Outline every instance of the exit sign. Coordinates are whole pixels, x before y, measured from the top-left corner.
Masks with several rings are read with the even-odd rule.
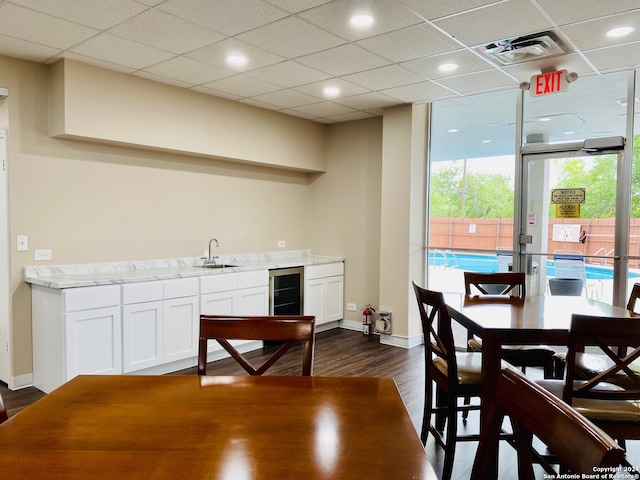
[[[535,97],[540,96],[562,92],[567,91],[569,82],[567,80],[568,70],[561,70],[560,71],[556,71],[544,73],[531,77],[529,90],[531,95]]]

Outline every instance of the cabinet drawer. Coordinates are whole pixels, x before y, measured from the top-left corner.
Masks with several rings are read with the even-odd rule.
[[[198,278],[194,277],[195,278],[190,278],[166,280],[164,283],[164,298],[167,299],[195,296],[199,294],[199,283]]]
[[[333,276],[344,275],[344,262],[339,262],[335,263],[305,266],[305,280],[328,277]]]
[[[200,277],[200,290],[201,294],[214,293],[235,290],[238,288],[238,273],[228,273],[226,274],[214,274]]]
[[[238,283],[237,285],[238,289],[250,288],[269,285],[269,270],[255,270],[257,271],[239,272],[238,275]]]
[[[122,303],[126,305],[131,304],[161,300],[163,299],[163,281],[154,281],[152,282],[145,282],[126,284],[122,285]]]
[[[73,288],[64,290],[63,305],[64,311],[68,312],[120,305],[120,285],[109,285],[107,286],[98,286]]]

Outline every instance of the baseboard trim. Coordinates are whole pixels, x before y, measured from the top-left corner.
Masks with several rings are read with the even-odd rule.
[[[380,343],[386,345],[394,346],[409,349],[422,344],[423,342],[423,336],[419,335],[411,337],[403,337],[394,335],[374,333],[380,337]],[[350,320],[341,320],[339,326],[341,328],[362,332],[362,323]]]
[[[17,390],[33,386],[33,373],[28,373],[30,374],[26,374],[14,377],[10,377],[8,387],[11,390]]]

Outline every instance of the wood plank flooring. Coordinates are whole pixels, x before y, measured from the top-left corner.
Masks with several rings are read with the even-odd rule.
[[[342,329],[334,329],[317,335],[314,365],[314,376],[342,376],[393,377],[398,387],[409,414],[418,432],[421,427],[424,390],[424,353],[422,345],[409,350],[380,344],[377,336],[365,337],[359,332]],[[34,387],[11,392],[0,381],[0,391],[5,401],[10,417],[45,395]],[[463,442],[458,444],[452,479],[462,480],[469,478],[477,444],[473,442]],[[301,356],[298,351],[293,350],[269,370],[269,374],[280,375],[299,374]],[[511,447],[505,443],[500,445],[500,479],[517,479],[515,456]],[[212,375],[227,375],[244,374],[243,370],[230,358],[209,364],[207,372]],[[425,449],[437,472],[441,472],[444,455],[442,450],[430,436]],[[628,442],[630,459],[640,459],[640,442]],[[477,431],[477,418],[472,414],[467,425],[460,425],[460,429],[468,431]],[[264,354],[261,350],[248,354],[247,358],[258,363]],[[366,405],[363,405],[363,422],[374,422],[377,420],[367,415]],[[196,367],[173,373],[195,375]]]

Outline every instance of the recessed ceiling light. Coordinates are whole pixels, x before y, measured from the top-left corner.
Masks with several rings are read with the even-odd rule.
[[[340,89],[336,87],[325,87],[323,90],[323,94],[328,97],[335,97],[339,95],[340,93]]]
[[[227,64],[234,66],[242,66],[246,64],[247,62],[247,58],[241,55],[234,54],[226,56],[226,60]]]
[[[606,32],[606,36],[615,38],[625,36],[631,33],[635,30],[635,28],[628,26],[621,26],[609,30]]]
[[[482,143],[491,143],[491,140],[485,139],[487,140],[482,140]]]
[[[547,122],[551,120],[551,118],[547,117],[542,117],[538,119],[541,122]]]
[[[565,134],[563,135],[572,135],[576,133],[573,131],[567,131],[563,133]]]
[[[372,15],[366,14],[359,14],[351,17],[350,20],[351,25],[357,27],[365,27],[373,25],[374,19]]]
[[[441,71],[446,72],[451,72],[457,70],[459,67],[459,65],[454,63],[446,63],[441,65],[437,68]]]
[[[626,98],[622,98],[616,100],[617,103],[622,106],[626,106],[627,104],[627,100]],[[637,103],[640,101],[636,96],[634,102]]]
[[[446,131],[450,133],[454,133],[458,132],[458,129],[453,128]]]

